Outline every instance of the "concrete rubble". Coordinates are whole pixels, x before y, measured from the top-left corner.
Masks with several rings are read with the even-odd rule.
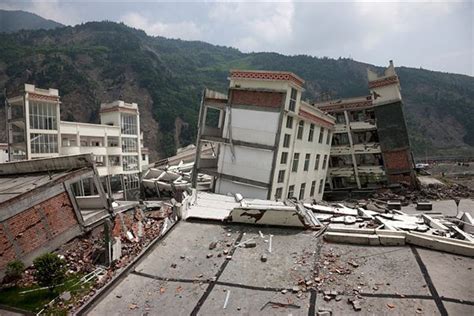
[[[460,218],[444,216],[440,213],[432,212],[415,215],[406,214],[386,204],[367,202],[351,208],[339,203],[333,206],[326,206],[315,204],[305,203],[303,207],[313,211],[318,221],[326,227],[325,240],[332,242],[369,245],[396,246],[410,244],[460,255],[474,256],[474,239],[472,233],[472,218],[469,213],[462,213]]]

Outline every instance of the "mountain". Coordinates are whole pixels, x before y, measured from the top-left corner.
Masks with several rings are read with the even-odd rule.
[[[59,27],[63,27],[63,25],[57,22],[51,20],[45,19],[35,14],[23,11],[14,11],[0,10],[0,32],[7,32],[5,33],[15,32],[21,30],[53,29]]]
[[[227,77],[231,68],[293,71],[306,80],[305,98],[314,100],[321,92],[329,92],[336,97],[348,97],[368,94],[366,71],[367,66],[382,72],[382,68],[348,59],[317,58],[303,55],[289,56],[273,53],[243,53],[236,49],[194,41],[186,41],[147,36],[145,32],[112,22],[91,22],[80,25],[49,30],[23,31],[10,34],[0,34],[0,85],[9,89],[27,82],[43,88],[59,88],[62,100],[61,115],[63,120],[73,120],[87,122],[98,122],[98,111],[100,103],[120,99],[139,104],[146,145],[150,148],[152,159],[173,154],[176,148],[194,142],[201,94],[204,87],[225,92],[228,84]],[[414,153],[418,157],[446,155],[474,156],[474,78],[468,76],[398,66],[397,71],[400,78],[409,133]],[[4,126],[5,113],[0,110],[0,126]],[[5,131],[1,130],[0,137],[5,138]],[[0,94],[0,103],[5,97]]]

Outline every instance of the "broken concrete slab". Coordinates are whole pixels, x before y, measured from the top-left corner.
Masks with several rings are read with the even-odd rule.
[[[380,245],[379,237],[375,235],[363,234],[345,233],[328,232],[324,234],[324,239],[330,242],[343,243],[353,244],[370,245]]]
[[[474,243],[466,244],[454,239],[436,236],[430,236],[425,234],[417,233],[406,233],[406,243],[412,244],[418,246],[436,250],[443,251],[450,253],[474,257]]]
[[[422,217],[425,223],[434,229],[447,231],[450,230],[437,219],[435,219],[430,216],[426,214],[422,214]]]

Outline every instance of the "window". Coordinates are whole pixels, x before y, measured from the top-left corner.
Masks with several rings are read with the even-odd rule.
[[[133,135],[137,135],[137,116],[135,115],[126,114],[122,113],[121,120],[121,130],[122,134]]]
[[[308,171],[309,167],[310,159],[310,155],[309,153],[305,155],[304,170],[304,171]]]
[[[303,200],[304,199],[305,189],[305,183],[301,184],[299,195],[299,200]]]
[[[304,130],[304,121],[300,120],[302,121],[299,121],[298,129],[297,134],[297,139],[302,139]]]
[[[294,191],[295,187],[294,185],[290,185],[289,187],[288,194],[287,198],[293,198],[294,196]]]
[[[34,129],[51,130],[57,130],[57,108],[56,110],[57,105],[54,103],[42,102],[34,101],[30,101],[29,106],[30,106],[29,115],[29,124],[30,128]]]
[[[320,130],[319,138],[318,142],[321,143],[323,142],[324,130],[324,129],[322,126]]]
[[[125,152],[138,152],[137,139],[133,138],[123,137],[122,140],[122,151]]]
[[[108,156],[108,165],[111,166],[120,166],[120,156]]]
[[[282,183],[284,182],[285,174],[285,170],[280,170],[278,174],[278,183]]]
[[[126,174],[128,175],[124,175],[124,183],[125,187],[127,190],[138,189],[140,186],[140,180],[138,174]]]
[[[327,155],[324,155],[322,166],[323,171],[326,167],[327,161]]]
[[[323,189],[323,179],[321,179],[319,183],[318,194],[321,194]]]
[[[337,133],[333,136],[333,140],[332,142],[333,146],[340,146],[347,145],[351,144],[349,142],[348,133]]]
[[[331,134],[331,133],[328,129],[326,143],[328,146],[330,144]]]
[[[346,123],[345,118],[344,112],[337,112],[339,113],[335,113],[334,115],[336,119],[336,123],[339,124],[344,124]]]
[[[280,163],[282,164],[286,164],[287,162],[288,156],[288,152],[282,152],[281,154],[281,158]]]
[[[286,127],[290,129],[292,129],[293,123],[293,117],[289,116],[287,116]]]
[[[126,171],[138,170],[138,156],[123,156],[122,160],[123,162],[123,170]]]
[[[316,157],[314,170],[318,170],[319,168],[320,158],[320,154],[317,154]]]
[[[284,136],[283,147],[285,148],[289,148],[290,142],[290,136],[289,134],[285,134]]]
[[[294,172],[296,172],[298,168],[299,158],[299,153],[295,153],[294,156],[292,168],[293,173]]]
[[[42,134],[32,133],[30,134],[31,140],[31,151],[33,154],[46,153],[58,153],[58,139],[57,134]]]
[[[282,198],[282,188],[277,188],[275,194],[275,199],[277,200]]]
[[[308,138],[308,141],[311,142],[313,141],[314,131],[314,127],[316,126],[312,123],[311,122],[310,127]]]
[[[316,182],[317,181],[312,181],[310,192],[310,197],[314,197]]]
[[[292,88],[291,91],[290,99],[289,104],[289,111],[293,111],[294,112],[296,107],[297,91],[296,89]]]

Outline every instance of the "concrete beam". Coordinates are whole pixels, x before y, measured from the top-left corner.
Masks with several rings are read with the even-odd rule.
[[[428,235],[423,235],[412,233],[407,233],[406,238],[406,242],[410,244],[426,248],[442,251],[455,254],[468,256],[470,257],[474,257],[474,245],[469,245],[461,243],[457,240],[452,239],[448,238],[441,239],[442,237],[438,238],[434,238]]]
[[[379,237],[375,235],[367,234],[345,233],[328,232],[324,234],[324,238],[326,241],[338,243],[356,244],[365,245],[380,245]]]

